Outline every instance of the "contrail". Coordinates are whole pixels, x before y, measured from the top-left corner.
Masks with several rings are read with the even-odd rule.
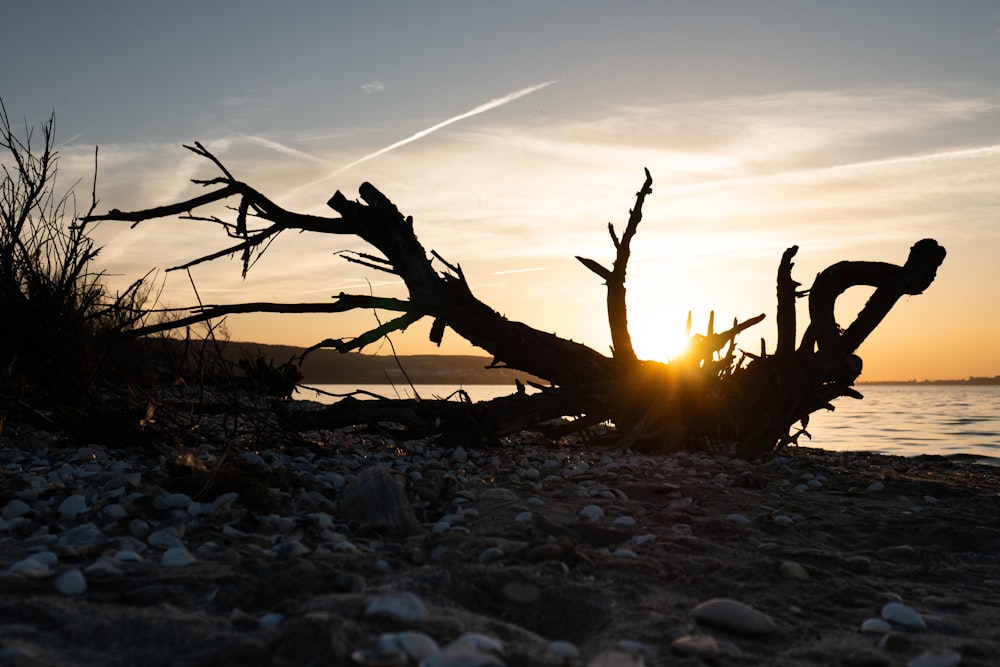
[[[356,160],[332,173],[327,178],[332,178],[358,165],[425,137],[445,127],[460,121],[492,110],[547,87],[556,81],[552,80],[515,91],[502,97],[493,99],[466,112],[443,121]]]
[[[242,138],[248,141],[265,147],[278,152],[321,164],[330,164],[326,160],[305,152],[260,136],[243,134]]]

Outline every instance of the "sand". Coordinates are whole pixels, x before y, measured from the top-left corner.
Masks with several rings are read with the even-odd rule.
[[[184,567],[162,567],[157,549],[147,551],[142,562],[117,562],[117,572],[91,567],[121,549],[122,541],[62,555],[51,576],[28,579],[7,569],[40,547],[19,530],[0,532],[0,665],[350,665],[352,656],[388,632],[416,630],[444,646],[466,632],[479,632],[503,644],[503,655],[464,664],[549,665],[901,665],[905,664],[998,665],[1000,644],[1000,469],[930,457],[905,458],[794,447],[766,465],[698,456],[665,457],[604,479],[600,451],[588,453],[593,465],[558,484],[498,469],[489,483],[466,484],[464,489],[409,490],[424,531],[395,540],[357,523],[338,529],[358,550],[332,549],[305,515],[323,508],[293,508],[291,499],[276,495],[270,508],[251,498],[247,480],[254,476],[279,492],[299,483],[287,475],[244,468],[242,501],[253,510],[226,536],[209,520],[189,524],[184,538],[196,560]],[[733,600],[761,613],[772,626],[730,629],[692,612],[700,603],[717,598]],[[410,592],[426,605],[424,616],[408,621],[365,613],[367,604],[383,595]],[[863,632],[860,627],[894,601],[917,613],[927,628]],[[306,547],[277,550],[261,516],[287,514],[298,529],[282,528],[284,541]],[[56,589],[55,574],[77,567],[86,577],[86,592],[68,595]],[[92,501],[89,518],[110,538],[125,534],[124,522],[104,519]],[[155,479],[160,493],[191,490],[191,481],[174,472]],[[13,465],[6,466],[1,506],[25,487]],[[456,509],[469,509],[460,523],[434,533],[434,524]],[[23,442],[9,439],[1,443],[4,460],[12,461]],[[58,516],[37,516],[54,534],[63,529]],[[586,505],[599,506],[604,516],[590,521],[579,514]],[[609,498],[582,494],[596,483],[611,491]],[[154,508],[130,507],[129,512],[163,520]],[[54,445],[44,453],[54,468],[62,454]],[[211,493],[225,491],[221,478]],[[516,441],[507,459],[517,459]],[[209,540],[213,549],[195,549]]]

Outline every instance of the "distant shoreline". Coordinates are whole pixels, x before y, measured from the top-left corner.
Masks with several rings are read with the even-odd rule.
[[[346,384],[350,383],[379,384],[406,383],[407,379],[418,384],[512,384],[516,378],[522,381],[541,381],[526,373],[506,368],[490,368],[491,357],[474,355],[437,355],[433,354],[393,356],[389,355],[343,354],[330,349],[319,349],[310,354],[301,368],[305,383],[322,384]],[[303,352],[303,348],[292,346],[228,341],[225,345],[225,354],[231,358],[262,356],[280,365]],[[859,381],[858,385],[952,385],[987,386],[1000,385],[1000,376],[988,377],[972,377],[965,379],[933,380],[893,380]]]

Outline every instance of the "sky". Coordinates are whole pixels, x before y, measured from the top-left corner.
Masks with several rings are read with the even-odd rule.
[[[609,351],[604,285],[573,258],[578,254],[610,265],[614,255],[606,225],[623,228],[647,167],[655,180],[632,251],[627,281],[630,329],[640,357],[662,359],[678,349],[689,310],[702,333],[712,310],[720,326],[766,312],[767,318],[737,339],[750,352],[775,343],[775,273],[784,248],[799,245],[793,276],[806,288],[823,268],[843,259],[903,263],[912,244],[927,237],[939,240],[949,254],[927,293],[903,299],[861,348],[865,381],[942,379],[1000,375],[1000,48],[1000,0],[642,2],[434,0],[417,2],[38,1],[7,7],[0,42],[0,96],[17,122],[36,126],[55,111],[61,187],[76,185],[81,210],[86,208],[98,145],[98,210],[147,208],[200,194],[190,179],[216,177],[215,167],[181,147],[200,140],[230,171],[288,209],[333,216],[324,204],[337,189],[354,199],[360,184],[369,180],[409,215],[424,246],[461,265],[475,295],[510,318]],[[203,303],[326,301],[341,292],[404,295],[391,276],[345,263],[338,251],[364,248],[356,239],[330,235],[281,235],[244,281],[237,258],[167,273],[163,270],[220,248],[227,240],[214,225],[176,220],[102,224],[93,234],[103,249],[96,263],[116,290],[155,268],[161,302],[173,307]],[[305,345],[360,333],[376,324],[375,313],[230,317],[224,326],[233,340]],[[451,331],[439,349],[427,340],[428,322],[392,337],[398,353],[476,353]],[[838,303],[838,321],[846,327],[871,291],[854,287]]]

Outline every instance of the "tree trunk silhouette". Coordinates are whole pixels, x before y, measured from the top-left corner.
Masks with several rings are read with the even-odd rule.
[[[355,309],[377,309],[397,313],[395,318],[353,338],[328,338],[304,352],[327,346],[345,353],[358,350],[425,317],[432,319],[431,340],[440,345],[446,327],[493,356],[492,366],[515,368],[550,382],[537,394],[520,394],[479,404],[432,401],[345,401],[307,415],[289,410],[285,417],[296,427],[393,422],[413,436],[438,436],[455,443],[488,443],[503,435],[543,426],[563,432],[611,421],[618,445],[645,449],[720,448],[750,459],[773,452],[804,434],[809,414],[841,396],[861,397],[851,386],[862,369],[855,351],[903,294],[919,294],[931,284],[946,252],[932,239],[919,240],[902,266],[878,262],[840,262],[820,273],[807,293],[791,277],[796,246],[784,251],[777,278],[778,341],[774,355],[740,352],[735,337],[764,318],[762,314],[715,333],[712,319],[705,334],[692,336],[688,352],[668,363],[639,360],[628,332],[625,280],[631,247],[652,182],[648,169],[621,237],[610,223],[608,228],[616,255],[610,270],[592,259],[577,258],[607,284],[607,310],[613,345],[612,356],[509,319],[475,297],[460,266],[423,247],[415,234],[412,217],[404,216],[386,196],[368,182],[359,186],[360,201],[351,200],[338,191],[327,203],[338,217],[304,215],[281,208],[254,188],[234,178],[216,157],[198,143],[188,149],[211,161],[223,172],[221,177],[196,183],[216,189],[201,196],[161,207],[131,212],[114,211],[85,219],[139,222],[176,215],[220,225],[237,242],[173,269],[181,269],[239,252],[245,273],[278,233],[287,230],[353,235],[365,240],[378,253],[354,252],[343,254],[348,261],[400,277],[408,291],[407,300],[341,293],[332,303],[302,304],[251,303],[195,307],[184,317],[136,330],[138,335],[173,329],[236,312],[342,312]],[[833,316],[836,298],[852,285],[872,285],[876,291],[851,325],[842,331]],[[231,198],[239,198],[234,222],[192,214],[193,210]],[[796,348],[796,301],[808,293],[810,324]],[[570,418],[561,427],[548,423],[559,417]],[[267,223],[251,230],[249,220]]]

